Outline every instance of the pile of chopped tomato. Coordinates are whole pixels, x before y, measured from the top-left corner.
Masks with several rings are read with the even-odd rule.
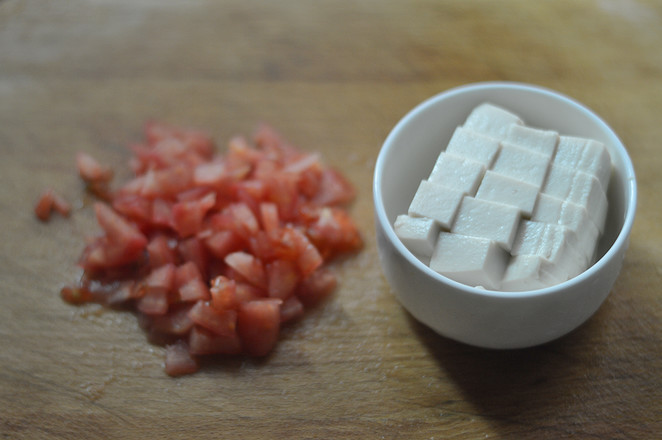
[[[250,141],[242,137],[232,138],[224,155],[216,154],[211,138],[200,132],[151,123],[146,125],[144,142],[130,146],[133,153],[129,165],[135,176],[116,190],[111,188],[113,172],[85,153],[76,156],[78,169],[89,190],[101,200],[93,205],[102,233],[88,241],[80,259],[84,273],[79,284],[61,289],[62,298],[71,303],[99,302],[106,305],[135,308],[150,339],[166,345],[166,372],[172,376],[192,373],[198,369],[198,356],[213,354],[243,354],[263,356],[269,353],[277,342],[281,325],[302,316],[304,309],[329,295],[336,286],[336,277],[324,264],[340,254],[356,251],[362,247],[362,237],[344,207],[356,196],[353,187],[340,173],[322,163],[319,155],[302,151],[288,144],[269,126],[261,126]]]

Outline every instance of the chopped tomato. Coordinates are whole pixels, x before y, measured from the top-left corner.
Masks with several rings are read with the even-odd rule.
[[[260,126],[252,139],[241,137],[231,138],[225,155],[215,155],[212,139],[203,133],[152,122],[145,124],[145,141],[130,146],[129,168],[135,175],[112,192],[108,187],[114,173],[84,152],[75,157],[79,173],[90,191],[105,201],[93,205],[102,234],[89,240],[79,261],[85,272],[79,283],[62,289],[61,296],[67,302],[78,304],[95,301],[109,306],[120,305],[134,308],[151,341],[166,345],[166,373],[172,376],[192,373],[198,369],[198,356],[216,354],[266,356],[277,343],[281,326],[301,317],[306,309],[329,296],[336,287],[336,277],[327,267],[328,261],[338,255],[359,250],[363,243],[358,229],[344,208],[356,196],[353,187],[342,174],[324,165],[319,154],[304,152],[287,143],[270,126]],[[38,218],[47,219],[53,209],[66,216],[72,207],[50,190],[42,195],[34,210]]]
[[[280,307],[282,301],[274,299],[265,299],[263,300],[256,300],[247,302],[240,305],[237,320],[237,330],[244,348],[248,353],[254,356],[264,356],[268,354],[276,344],[278,337],[280,325]]]
[[[183,341],[180,340],[175,343],[166,347],[165,372],[171,376],[179,376],[193,373],[197,371],[199,367],[198,363],[194,356],[191,355],[188,345]]]
[[[84,152],[78,152],[76,158],[77,168],[82,179],[87,182],[106,182],[112,179],[113,173],[109,167],[102,166],[97,160],[90,155]]]
[[[42,221],[48,221],[53,210],[66,217],[69,216],[71,209],[71,205],[61,196],[48,187],[40,196],[34,208],[35,215]]]

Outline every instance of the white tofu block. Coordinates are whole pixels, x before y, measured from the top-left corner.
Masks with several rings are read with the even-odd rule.
[[[563,281],[558,279],[551,273],[546,270],[547,261],[541,257],[534,255],[520,255],[510,259],[504,274],[501,285],[501,289],[505,291],[519,291],[534,290],[544,288],[557,284]]]
[[[485,171],[485,165],[465,157],[459,156],[446,152],[442,152],[439,156],[431,173],[428,180],[432,182],[456,189],[462,192],[466,195],[474,195],[482,178]]]
[[[520,219],[520,212],[517,208],[499,203],[497,203],[466,196],[462,201],[451,229],[452,233],[476,237],[484,238],[495,242],[508,251],[510,251]]]
[[[542,189],[542,193],[578,204],[584,208],[601,234],[604,230],[607,210],[607,199],[602,187],[596,178],[586,173],[561,166],[552,163],[546,180]]]
[[[502,140],[506,136],[509,126],[514,123],[519,124],[523,124],[522,120],[516,115],[502,108],[489,103],[484,103],[475,108],[466,119],[464,127],[468,128],[477,132],[484,133]]]
[[[525,255],[532,255],[540,257],[545,260],[543,264],[544,269],[562,282],[577,275],[587,268],[585,259],[574,246],[570,232],[566,227],[560,225],[523,220],[520,225],[512,247],[511,253],[513,257]]]
[[[485,135],[463,127],[457,127],[454,132],[445,151],[448,153],[467,158],[482,164],[487,168],[491,166],[500,149],[500,145],[499,140],[493,137]]]
[[[423,217],[413,217],[406,215],[399,215],[396,219],[394,226],[395,232],[405,246],[416,256],[429,258],[432,254],[437,237],[440,231],[440,227],[434,220]]]
[[[600,183],[604,191],[607,191],[612,169],[611,158],[604,144],[596,140],[567,136],[560,136],[556,154],[553,160],[555,164],[582,171],[595,177]]]
[[[516,146],[506,142],[502,142],[501,149],[492,167],[493,171],[530,184],[540,188],[544,182],[550,162],[550,158],[539,153]]]
[[[557,132],[549,130],[542,130],[533,128],[518,124],[511,124],[505,137],[505,141],[511,144],[537,152],[551,158],[555,153],[559,137]]]
[[[425,217],[433,219],[443,228],[449,229],[452,224],[464,195],[461,191],[425,180],[422,180],[419,186],[408,209],[408,215],[415,217]]]
[[[535,206],[539,191],[539,187],[509,177],[492,171],[487,171],[476,193],[475,198],[504,204],[515,207],[520,210],[521,214],[526,217],[530,217]]]
[[[458,282],[472,286],[481,286],[487,289],[496,290],[500,288],[500,281],[505,270],[509,257],[508,253],[501,247],[491,240],[451,233],[440,232],[430,263],[430,268]]]
[[[590,219],[588,213],[585,208],[572,202],[559,199],[546,194],[541,194],[531,217],[531,221],[543,222],[565,226],[571,231],[576,242],[576,247],[586,258],[587,264],[590,264],[593,260],[600,232]]]

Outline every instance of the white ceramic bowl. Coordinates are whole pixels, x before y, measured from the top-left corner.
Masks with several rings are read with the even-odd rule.
[[[382,269],[400,303],[417,319],[442,335],[461,342],[485,348],[523,348],[548,342],[570,332],[591,317],[608,295],[621,269],[635,215],[636,203],[636,182],[632,163],[624,146],[612,129],[598,116],[585,106],[568,97],[548,89],[520,83],[490,82],[472,84],[448,90],[421,103],[398,122],[385,141],[377,159],[373,187],[378,248]],[[522,292],[485,291],[456,282],[432,270],[418,259],[403,245],[394,232],[393,223],[398,214],[405,213],[420,181],[428,176],[438,155],[448,142],[455,128],[462,124],[472,109],[483,102],[489,102],[503,107],[519,115],[528,126],[555,130],[562,134],[592,138],[604,142],[611,155],[614,169],[607,195],[609,203],[607,225],[598,247],[598,260],[582,274],[561,284],[538,290]]]

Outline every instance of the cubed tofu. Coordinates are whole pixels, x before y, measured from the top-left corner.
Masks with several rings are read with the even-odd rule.
[[[533,255],[543,258],[545,262],[545,269],[560,281],[564,281],[577,275],[586,269],[586,263],[584,258],[574,246],[570,232],[566,227],[560,225],[523,220],[518,229],[511,251],[511,256]]]
[[[612,170],[611,159],[609,153],[604,144],[595,140],[561,135],[553,162],[555,164],[582,171],[595,177],[600,183],[604,191],[607,191]]]
[[[415,217],[426,217],[435,220],[443,229],[450,229],[464,195],[461,191],[428,181],[429,180],[422,180],[419,186],[408,209],[408,215]]]
[[[395,233],[409,250],[419,258],[429,258],[432,254],[437,237],[440,231],[440,228],[436,221],[429,218],[421,217],[412,217],[404,214],[398,216],[394,224]]]
[[[600,183],[595,177],[581,171],[575,170],[556,164],[551,164],[549,172],[546,180],[541,192],[560,199],[570,201],[583,207],[601,234],[604,229],[608,204],[606,196]]]
[[[562,282],[546,269],[548,262],[544,258],[534,255],[519,255],[510,259],[504,274],[501,285],[501,289],[505,291],[521,291],[541,289]]]
[[[482,200],[467,196],[463,198],[451,229],[451,233],[483,238],[493,241],[508,251],[510,251],[520,219],[520,212],[517,208],[499,203]]]
[[[467,158],[480,163],[487,168],[492,165],[500,149],[500,143],[498,139],[463,127],[457,127],[454,132],[449,142],[445,151],[448,153]]]
[[[532,221],[562,225],[567,227],[573,234],[577,249],[585,256],[587,263],[591,263],[593,260],[598,239],[600,234],[595,224],[591,221],[588,213],[584,207],[567,200],[564,201],[546,194],[541,194],[536,205],[531,217]]]
[[[542,130],[514,123],[510,125],[505,138],[505,142],[527,149],[531,150],[550,158],[554,156],[556,149],[559,137],[557,132],[550,130]]]
[[[537,200],[539,188],[535,186],[492,171],[487,171],[476,193],[475,198],[504,204],[515,207],[520,210],[521,214],[525,217],[530,217]]]
[[[451,233],[440,232],[430,263],[430,268],[458,282],[472,286],[481,286],[487,289],[496,290],[500,288],[500,282],[506,267],[509,257],[508,253],[500,246],[491,240]]]
[[[495,172],[524,182],[540,188],[545,180],[550,162],[550,158],[534,151],[522,148],[507,142],[502,142],[499,154],[496,158],[491,169]]]
[[[485,166],[479,162],[477,162],[466,157],[459,156],[445,152],[441,152],[429,177],[428,181],[436,183],[459,190],[466,195],[474,195],[482,178],[485,171]]]
[[[484,133],[499,139],[504,139],[510,126],[514,123],[517,124],[523,124],[523,121],[517,115],[506,110],[498,106],[489,103],[485,103],[476,107],[467,118],[465,122],[464,127],[480,133]]]

